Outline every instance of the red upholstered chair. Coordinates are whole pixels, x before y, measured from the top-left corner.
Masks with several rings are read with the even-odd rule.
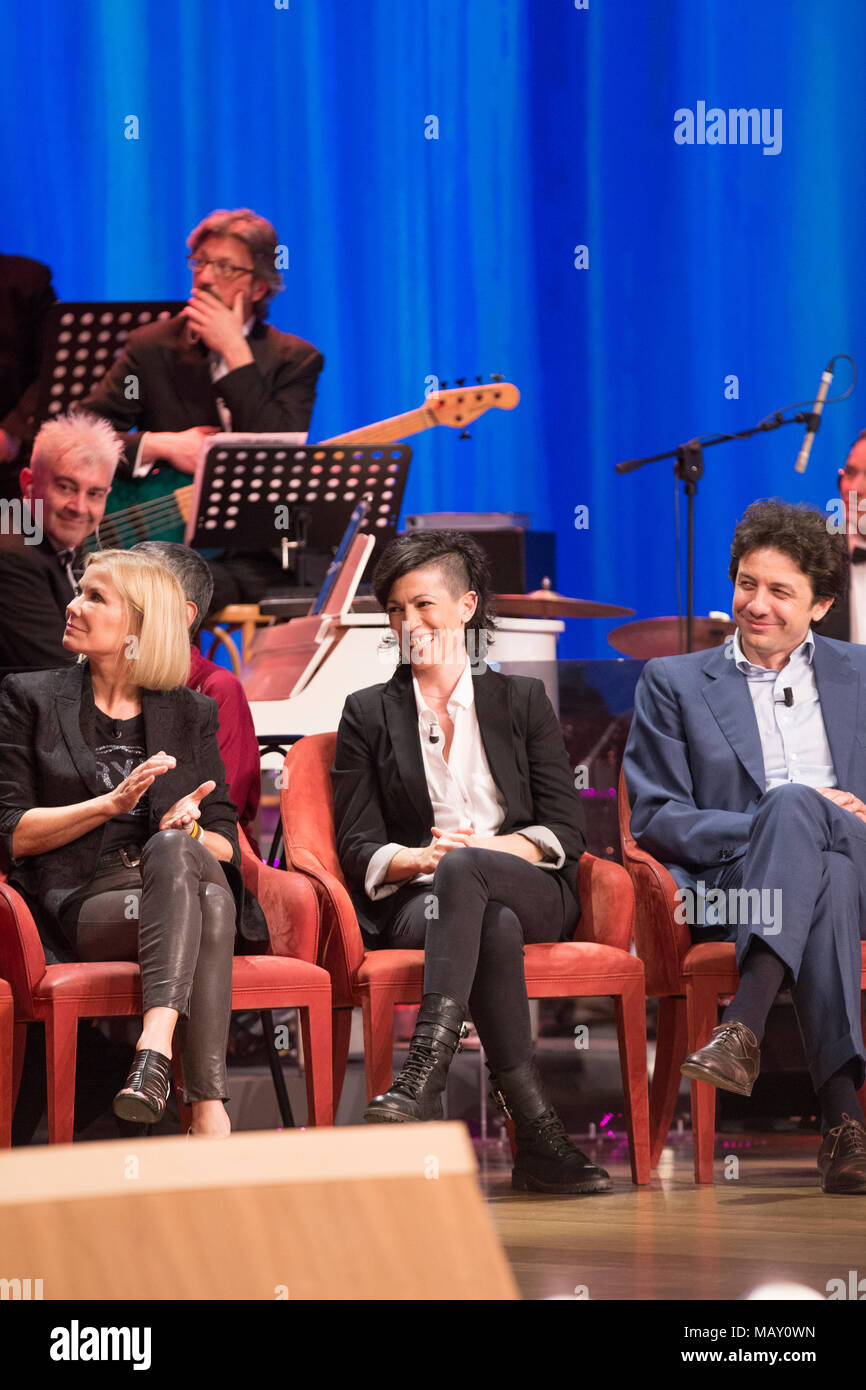
[[[680,1068],[687,1055],[705,1044],[718,1021],[718,997],[735,993],[739,980],[733,943],[722,942],[693,945],[687,924],[676,921],[677,886],[667,869],[639,847],[630,832],[630,807],[624,773],[620,771],[618,798],[619,824],[624,862],[634,885],[636,904],[635,938],[637,951],[645,966],[647,995],[658,999],[656,1058],[650,1094],[651,1165],[656,1168],[671,1125],[681,1080]],[[713,1183],[716,1089],[704,1082],[690,1081],[695,1182]],[[864,942],[862,988],[866,990],[866,946]],[[862,1104],[866,1098],[866,1085],[859,1094]]]
[[[320,961],[330,971],[334,994],[334,1072],[336,1105],[341,1091],[348,1054],[352,1006],[361,1006],[363,1018],[367,1098],[386,1091],[392,1080],[394,1008],[399,1004],[420,1004],[423,988],[423,951],[391,949],[366,951],[337,856],[330,772],[335,752],[336,734],[307,735],[288,751],[282,781],[281,804],[286,853],[293,867],[316,882],[322,898],[322,926]],[[579,882],[582,913],[575,941],[525,946],[525,970],[529,998],[610,996],[614,998],[633,1180],[637,1183],[649,1182],[648,1105],[643,968],[631,951],[635,903],[628,878],[621,866],[585,854],[580,861]]]
[[[7,982],[0,978],[0,1148],[11,1147],[11,1137],[13,1102],[13,1027],[14,1009],[12,992]]]
[[[138,964],[126,962],[72,963],[47,965],[34,921],[22,897],[5,882],[0,882],[0,975],[9,979],[15,1003],[15,1090],[20,1082],[26,1021],[39,1021],[45,1024],[49,1142],[72,1142],[78,1019],[141,1015],[140,974]],[[271,955],[236,956],[233,963],[232,1010],[299,1008],[305,1057],[309,1124],[327,1125],[333,1122],[331,1059],[331,987],[327,972],[315,964],[318,947],[319,909],[316,894],[304,877],[268,868],[255,857],[241,832],[243,879],[262,905],[271,938]],[[182,1122],[189,1112],[180,1106]]]

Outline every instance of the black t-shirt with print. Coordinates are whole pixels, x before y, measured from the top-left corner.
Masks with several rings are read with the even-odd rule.
[[[104,792],[110,792],[117,788],[146,758],[143,714],[124,720],[114,720],[96,708],[96,739],[95,752],[97,777]],[[131,811],[117,815],[107,822],[102,853],[119,846],[143,845],[146,839],[149,814],[149,791],[146,791]]]

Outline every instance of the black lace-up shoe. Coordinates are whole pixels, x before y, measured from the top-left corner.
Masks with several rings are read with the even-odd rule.
[[[514,1122],[517,1144],[512,1180],[514,1190],[567,1195],[581,1195],[611,1191],[612,1183],[607,1171],[594,1164],[569,1138],[558,1116],[545,1100],[535,1060],[502,1072],[491,1078],[494,1099]]]
[[[464,1005],[445,996],[430,994],[423,997],[407,1059],[388,1092],[373,1099],[365,1111],[364,1120],[369,1123],[439,1120],[443,1119],[442,1098],[450,1065],[459,1045],[465,1012]]]

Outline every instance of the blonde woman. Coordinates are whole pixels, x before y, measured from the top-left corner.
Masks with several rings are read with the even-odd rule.
[[[45,944],[59,954],[83,960],[139,960],[142,975],[143,1025],[129,1077],[113,1103],[116,1114],[128,1120],[153,1124],[163,1116],[168,1092],[173,1034],[177,1025],[186,1098],[193,1108],[193,1133],[221,1135],[229,1133],[225,1065],[236,922],[242,903],[236,811],[229,797],[216,737],[216,702],[185,688],[190,658],[186,606],[178,580],[152,559],[128,552],[102,551],[88,558],[78,594],[68,603],[63,646],[79,658],[72,668],[7,677],[0,688],[0,864],[30,905]]]

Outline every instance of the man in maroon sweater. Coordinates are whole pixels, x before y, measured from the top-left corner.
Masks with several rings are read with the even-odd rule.
[[[231,798],[237,810],[240,824],[256,855],[261,857],[253,829],[261,792],[260,756],[251,711],[241,682],[232,673],[203,657],[194,643],[191,648],[189,687],[214,699],[219,709],[218,742]],[[190,616],[190,633],[191,643],[209,609],[213,588],[213,580],[207,564],[195,551],[183,545],[157,541],[139,543],[133,550],[148,554],[173,572],[182,586]]]

